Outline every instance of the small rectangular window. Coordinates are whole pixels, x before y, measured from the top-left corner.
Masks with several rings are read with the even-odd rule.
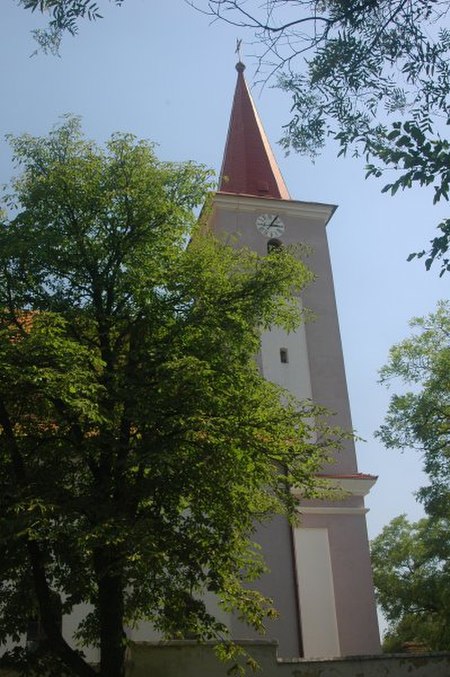
[[[289,360],[288,359],[288,352],[287,348],[280,348],[280,359],[281,363],[287,364]]]

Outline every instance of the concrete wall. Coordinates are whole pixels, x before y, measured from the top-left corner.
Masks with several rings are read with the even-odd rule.
[[[302,659],[276,660],[276,643],[260,641],[256,642],[241,643],[252,657],[257,660],[261,668],[256,674],[266,677],[412,677],[448,677],[450,673],[450,653],[382,655],[324,660],[306,660]],[[162,645],[141,643],[133,645],[130,649],[130,657],[126,677],[226,677],[230,665],[220,663],[216,658],[211,645],[198,645],[193,642],[177,641]],[[248,674],[255,674],[249,669]]]

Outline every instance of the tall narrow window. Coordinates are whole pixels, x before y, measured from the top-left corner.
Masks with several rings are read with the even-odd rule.
[[[281,363],[286,364],[289,362],[288,357],[288,352],[287,348],[280,348],[280,359]]]

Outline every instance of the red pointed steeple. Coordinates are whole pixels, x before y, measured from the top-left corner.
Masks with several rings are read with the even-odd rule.
[[[223,192],[281,199],[291,199],[277,164],[245,80],[243,73],[245,65],[240,62],[236,66],[238,75],[219,184],[219,190]]]

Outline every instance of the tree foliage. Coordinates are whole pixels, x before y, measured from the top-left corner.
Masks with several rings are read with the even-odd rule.
[[[430,650],[450,650],[450,525],[447,519],[437,519],[425,518],[416,523],[409,523],[405,516],[401,515],[390,522],[374,540],[371,545],[372,561],[377,600],[389,624],[384,640],[384,649],[389,652],[403,651],[407,643],[419,644]]]
[[[276,75],[279,86],[292,97],[291,119],[287,121],[281,143],[284,148],[315,156],[330,136],[338,142],[341,155],[350,152],[364,155],[369,163],[366,174],[380,176],[386,171],[395,173],[396,178],[384,187],[393,194],[398,190],[418,186],[433,186],[435,202],[449,197],[449,149],[446,133],[449,117],[450,72],[449,68],[450,34],[448,27],[449,0],[270,0],[262,2],[237,0],[208,0],[191,3],[216,18],[253,32],[262,79]],[[450,240],[450,221],[446,219],[438,225],[439,235],[434,238],[429,249],[410,256],[425,257],[427,270],[435,260],[441,263],[441,274],[450,269],[450,260],[447,253]]]
[[[63,36],[67,32],[73,36],[77,34],[79,21],[85,19],[94,21],[102,18],[99,2],[92,0],[18,0],[18,5],[32,12],[36,11],[50,16],[47,28],[34,30],[33,35],[41,50],[47,53],[58,54]],[[121,5],[125,0],[113,0],[116,5]]]
[[[378,601],[390,625],[385,640],[385,649],[389,651],[401,650],[405,642],[421,643],[430,649],[450,650],[450,462],[450,302],[441,301],[435,312],[421,318],[414,318],[409,322],[414,334],[391,348],[388,362],[381,370],[381,382],[389,387],[399,381],[407,389],[392,395],[385,421],[377,434],[388,448],[415,449],[421,453],[430,483],[416,493],[429,516],[411,525],[404,515],[394,519],[372,543],[372,558],[375,584]]]
[[[91,605],[77,632],[81,643],[101,646],[100,675],[112,677],[123,675],[124,629],[146,619],[168,637],[227,638],[227,629],[210,614],[203,599],[213,592],[224,610],[234,610],[260,631],[272,604],[249,586],[265,567],[251,537],[256,524],[279,512],[292,519],[296,509],[289,487],[299,486],[306,497],[321,493],[314,476],[341,435],[326,425],[326,414],[309,402],[298,402],[259,375],[253,357],[258,352],[260,331],[274,324],[293,329],[300,320],[296,295],[312,277],[295,253],[286,248],[263,257],[221,244],[198,226],[192,208],[202,203],[211,178],[202,166],[158,162],[152,146],[127,134],[115,134],[103,149],[82,137],[78,120],[69,118],[43,139],[27,135],[10,139],[22,172],[13,182],[7,201],[11,214],[0,229],[0,530],[2,547],[0,597],[0,641],[11,635],[17,640],[25,630],[31,613],[39,615],[47,639],[40,648],[71,674],[92,676],[94,672],[62,637],[52,600],[59,593],[65,614],[82,602]]]
[[[450,314],[450,302],[439,302],[436,312],[422,318],[414,318],[409,325],[416,331],[412,336],[391,348],[389,361],[381,371],[381,382],[389,385],[397,380],[409,388],[406,392],[392,395],[387,415],[377,434],[388,448],[415,449],[422,453],[424,461],[424,469],[430,480],[430,485],[420,489],[418,495],[429,515],[446,518],[450,517]]]

